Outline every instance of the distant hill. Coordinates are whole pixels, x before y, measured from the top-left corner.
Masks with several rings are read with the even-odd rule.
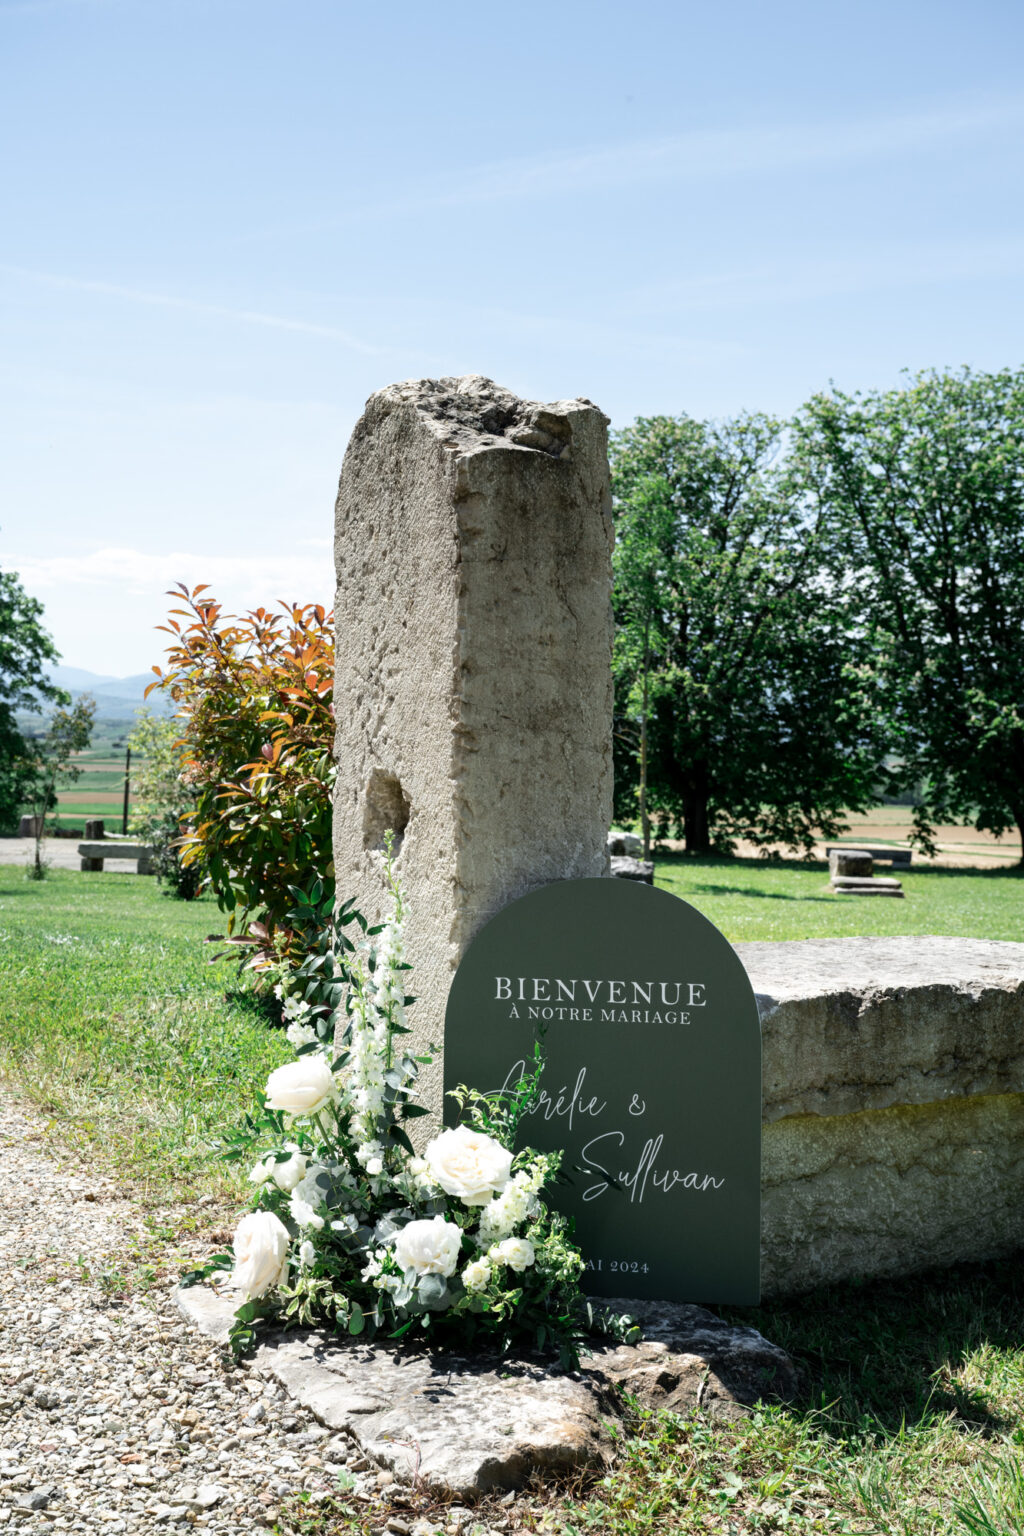
[[[144,704],[155,714],[171,715],[174,711],[173,701],[155,691],[148,700],[144,699],[144,690],[155,679],[151,671],[119,678],[98,674],[76,667],[58,665],[50,669],[50,677],[57,686],[67,689],[74,699],[84,693],[89,693],[97,701],[96,720],[133,720],[136,711]]]

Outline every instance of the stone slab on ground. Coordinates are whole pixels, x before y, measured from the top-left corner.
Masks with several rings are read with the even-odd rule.
[[[751,1329],[731,1327],[701,1308],[652,1303],[601,1303],[633,1311],[644,1322],[646,1339],[638,1345],[598,1344],[579,1372],[567,1373],[526,1360],[502,1360],[496,1365],[454,1352],[431,1354],[400,1350],[384,1342],[339,1341],[318,1333],[268,1335],[253,1363],[281,1383],[293,1399],[331,1429],[348,1435],[368,1457],[405,1483],[421,1477],[432,1489],[462,1497],[523,1486],[532,1475],[601,1470],[611,1463],[615,1448],[608,1424],[621,1414],[620,1389],[655,1406],[681,1411],[697,1406],[718,1417],[739,1418],[760,1395],[791,1397],[797,1382],[789,1356]],[[212,1338],[225,1339],[237,1299],[196,1286],[176,1293],[181,1312]]]

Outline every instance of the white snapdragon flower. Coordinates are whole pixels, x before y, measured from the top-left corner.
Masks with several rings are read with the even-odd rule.
[[[462,1273],[462,1279],[468,1293],[479,1293],[485,1289],[490,1281],[492,1272],[489,1262],[486,1258],[475,1260],[465,1267]]]
[[[534,1209],[536,1192],[543,1180],[543,1168],[536,1165],[531,1169],[523,1170],[516,1174],[499,1196],[482,1210],[479,1228],[480,1245],[485,1249],[511,1235],[515,1227],[528,1218]]]
[[[286,1037],[296,1052],[305,1046],[316,1044],[319,1038],[316,1029],[310,1025],[297,1020],[289,1024],[286,1030]]]
[[[231,1276],[231,1283],[238,1288],[250,1299],[258,1298],[282,1280],[286,1266],[289,1241],[288,1231],[276,1215],[267,1211],[257,1211],[244,1216],[240,1221],[234,1235],[233,1246],[235,1261]]]
[[[522,1238],[509,1238],[490,1248],[488,1256],[494,1263],[506,1265],[517,1273],[521,1273],[534,1264],[536,1256],[532,1243]]]
[[[453,1129],[445,1130],[426,1146],[424,1156],[434,1180],[447,1193],[471,1206],[485,1205],[504,1190],[510,1179],[512,1154],[492,1137],[465,1125],[461,1125]]]
[[[457,1225],[437,1216],[428,1220],[413,1220],[399,1231],[394,1242],[394,1257],[408,1278],[411,1273],[417,1277],[428,1274],[439,1274],[449,1278],[456,1270],[463,1232]]]
[[[371,1141],[358,1146],[356,1150],[356,1159],[370,1177],[377,1176],[383,1172],[383,1161],[384,1149],[380,1142]]]

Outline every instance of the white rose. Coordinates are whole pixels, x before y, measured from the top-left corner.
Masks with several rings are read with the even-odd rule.
[[[489,1257],[496,1262],[506,1265],[517,1273],[521,1273],[535,1263],[535,1251],[533,1246],[528,1240],[519,1238],[509,1238],[492,1248],[489,1253]]]
[[[337,1097],[337,1086],[326,1057],[314,1054],[277,1068],[269,1075],[266,1091],[267,1108],[281,1110],[296,1116],[313,1115]]]
[[[299,1253],[300,1261],[304,1267],[308,1267],[314,1263],[316,1255],[316,1251],[312,1242],[305,1240],[300,1244]]]
[[[484,1205],[504,1189],[510,1178],[512,1154],[490,1136],[462,1125],[444,1131],[426,1146],[424,1156],[436,1183],[447,1193],[471,1206]]]
[[[283,1192],[291,1192],[304,1176],[308,1165],[308,1159],[300,1150],[296,1144],[288,1142],[284,1148],[292,1154],[287,1160],[279,1162],[271,1155],[266,1158],[251,1171],[249,1178],[253,1183],[261,1183],[271,1179]]]
[[[491,1278],[491,1267],[486,1259],[479,1259],[466,1266],[462,1273],[462,1279],[468,1293],[479,1292],[485,1289]]]
[[[260,1297],[282,1279],[286,1263],[289,1240],[288,1231],[276,1215],[266,1211],[257,1211],[243,1217],[237,1227],[233,1241],[235,1262],[230,1281],[250,1298]]]
[[[290,1213],[298,1226],[303,1229],[310,1228],[320,1230],[325,1226],[324,1218],[320,1216],[308,1202],[302,1198],[297,1190],[292,1192],[289,1204]]]
[[[431,1219],[412,1221],[399,1231],[394,1242],[394,1258],[408,1276],[411,1271],[417,1275],[436,1274],[450,1277],[456,1269],[462,1237],[461,1228],[440,1216]]]

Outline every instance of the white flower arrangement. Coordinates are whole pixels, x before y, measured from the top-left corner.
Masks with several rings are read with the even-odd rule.
[[[284,1008],[297,1060],[271,1072],[261,1108],[229,1142],[228,1157],[251,1157],[255,1143],[273,1140],[252,1169],[254,1211],[240,1220],[233,1251],[186,1278],[186,1284],[227,1267],[242,1296],[231,1338],[237,1353],[249,1346],[257,1318],[276,1312],[291,1322],[331,1324],[337,1332],[395,1337],[426,1329],[437,1343],[489,1339],[495,1347],[557,1348],[564,1364],[577,1363],[579,1338],[595,1321],[578,1287],[584,1264],[564,1218],[546,1207],[541,1192],[558,1170],[562,1155],[514,1149],[520,1120],[538,1090],[542,1059],[538,1045],[534,1072],[509,1094],[489,1097],[461,1088],[454,1096],[466,1120],[432,1138],[418,1157],[404,1127],[426,1111],[415,1099],[416,1074],[425,1060],[402,1050],[407,1006],[403,899],[388,856],[387,869],[395,906],[385,926],[371,931],[349,907],[340,916],[360,922],[367,937],[357,948],[343,938],[328,957],[307,961],[295,974],[306,995],[290,990]],[[326,1004],[317,969],[333,978]]]

